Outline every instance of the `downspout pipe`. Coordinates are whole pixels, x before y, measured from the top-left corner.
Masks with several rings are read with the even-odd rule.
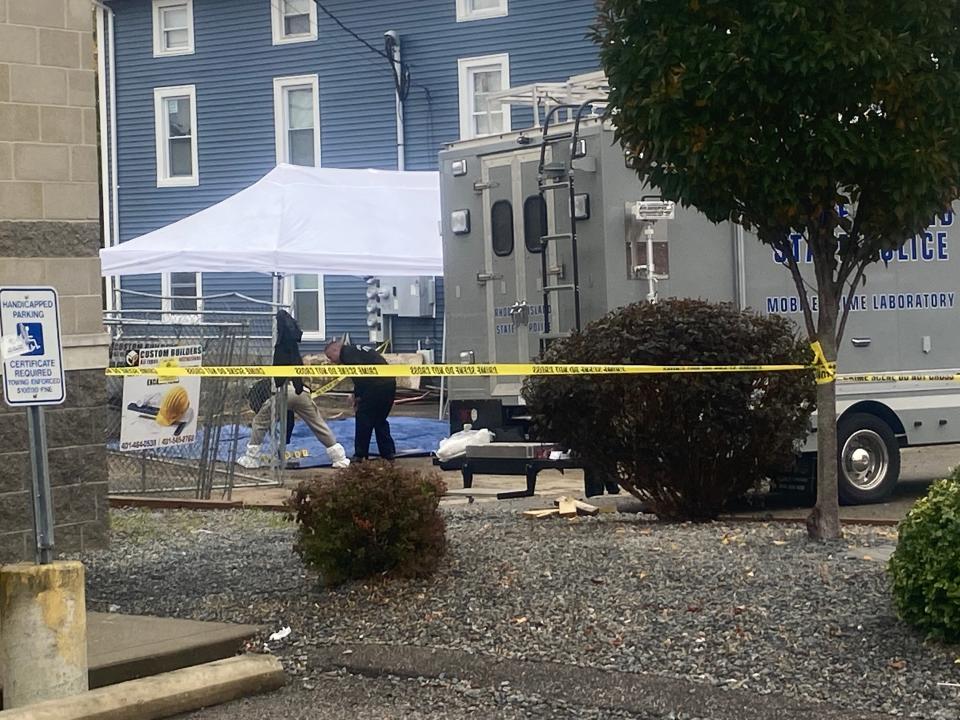
[[[117,146],[117,118],[115,56],[115,11],[101,0],[93,0],[93,4],[99,11],[97,15],[97,42],[100,106],[100,129],[104,235],[104,244],[108,247],[119,245],[118,169]],[[110,275],[106,281],[106,308],[119,309],[119,298],[115,297],[114,278]],[[109,151],[106,143],[109,136]]]
[[[396,96],[397,162],[397,169],[401,171],[405,170],[405,140],[404,99],[402,91],[405,80],[405,75],[402,63],[400,35],[395,31],[391,30],[384,33],[385,49],[387,54],[390,58],[393,70],[396,90]]]
[[[95,2],[96,12],[98,99],[101,193],[101,215],[103,227],[103,244],[105,248],[110,247],[112,243],[110,187],[110,158],[108,136],[108,112],[106,46],[106,23],[103,15],[110,10],[100,3]],[[114,310],[113,277],[108,275],[105,279],[105,306],[108,312]]]

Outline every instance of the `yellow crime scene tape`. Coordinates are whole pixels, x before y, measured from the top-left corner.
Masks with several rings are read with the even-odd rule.
[[[105,370],[106,376],[211,377],[250,378],[336,378],[311,393],[314,397],[328,391],[349,377],[453,377],[611,375],[704,374],[790,372],[813,371],[818,385],[836,382],[875,383],[919,382],[960,382],[960,373],[894,373],[838,375],[836,363],[827,361],[819,343],[813,343],[814,364],[676,365],[560,364],[504,363],[413,365],[394,364],[380,365],[245,366],[211,367],[182,367],[172,363],[150,368],[128,367],[112,367]]]
[[[659,366],[648,365],[555,364],[499,364],[381,365],[260,366],[204,367],[160,367],[148,369],[120,367],[106,368],[106,375],[113,376],[210,377],[260,378],[333,377],[337,378],[358,377],[488,376],[578,375],[716,373],[794,371],[810,370],[812,366],[802,365]]]

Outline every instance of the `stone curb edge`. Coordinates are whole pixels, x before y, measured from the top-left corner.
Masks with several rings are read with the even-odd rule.
[[[343,670],[366,677],[393,676],[407,678],[456,679],[469,682],[475,686],[500,688],[505,681],[511,690],[567,703],[576,706],[637,713],[672,713],[686,717],[706,717],[717,720],[889,720],[891,716],[871,712],[847,711],[824,705],[803,702],[780,695],[763,695],[744,690],[728,690],[690,680],[647,674],[622,672],[554,663],[500,659],[458,651],[408,646],[366,645],[320,647],[314,659],[323,670]]]

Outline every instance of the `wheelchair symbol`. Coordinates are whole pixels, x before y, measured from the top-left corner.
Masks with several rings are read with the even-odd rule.
[[[17,333],[27,350],[23,355],[28,356],[42,355],[44,353],[43,344],[43,332],[41,323],[17,323]]]

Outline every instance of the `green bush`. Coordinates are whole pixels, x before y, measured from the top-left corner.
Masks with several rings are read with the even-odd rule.
[[[805,436],[816,392],[810,372],[763,373],[559,376],[531,376],[523,391],[530,409],[536,434],[542,439],[559,443],[587,460],[602,477],[613,479],[635,496],[652,504],[654,511],[664,519],[704,521],[715,518],[729,502],[775,472],[793,464],[797,442]],[[795,364],[812,362],[812,352],[797,336],[794,326],[785,318],[740,312],[730,305],[691,300],[669,300],[657,304],[639,303],[614,311],[573,336],[554,343],[545,354],[542,362],[676,365]]]
[[[948,642],[960,642],[960,466],[949,478],[935,483],[927,495],[916,503],[900,526],[898,544],[890,562],[894,600],[901,618],[930,637]]]
[[[290,499],[298,527],[295,549],[306,564],[318,570],[326,584],[333,585],[377,574],[388,574],[398,577],[423,577],[435,571],[446,549],[445,522],[437,507],[447,488],[437,473],[416,471],[384,462],[356,463],[336,474],[301,484]]]

